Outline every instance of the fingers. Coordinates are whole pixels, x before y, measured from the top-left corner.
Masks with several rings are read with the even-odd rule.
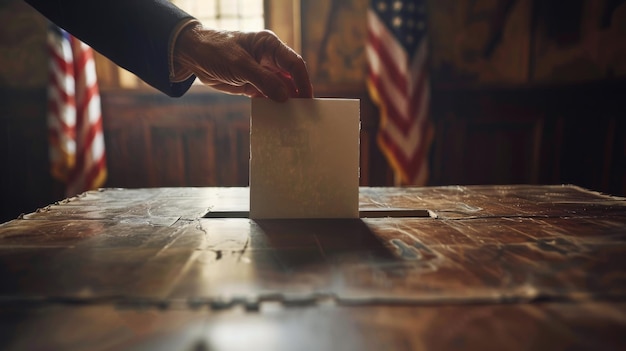
[[[260,65],[250,54],[247,50],[231,43],[231,45],[223,45],[212,48],[209,55],[201,59],[197,55],[194,62],[202,62],[202,64],[192,64],[194,72],[201,82],[218,90],[231,94],[239,94],[254,97],[264,96],[276,101],[283,102],[296,94],[289,92],[295,90],[290,82],[279,76],[274,72]]]
[[[188,48],[190,53],[174,55],[179,58],[176,62],[190,70],[205,84],[224,92],[232,94],[241,94],[252,97],[264,96],[279,102],[285,102],[289,97],[312,98],[313,92],[307,69],[303,58],[282,42],[274,33],[267,31],[252,33],[203,30],[200,34],[191,38],[201,42],[179,47]]]
[[[253,86],[266,97],[279,102],[283,102],[294,95],[289,92],[294,90],[290,88],[290,84],[274,72],[262,66],[250,57],[245,63],[243,63],[239,66],[242,71],[242,76],[246,77],[246,82]]]
[[[283,71],[279,71],[274,73],[277,78],[279,78],[287,89],[290,97],[298,97],[298,92],[292,77],[287,73]]]
[[[247,81],[235,84],[231,81],[226,82],[221,80],[209,79],[199,79],[206,85],[223,92],[236,95],[244,95],[250,97],[266,97],[278,102],[283,102],[292,96],[286,88],[286,84],[276,77],[273,77],[270,71],[267,76],[257,74],[260,67],[251,70],[244,74],[247,78]]]
[[[250,52],[256,60],[264,65],[271,66],[270,69],[274,71],[280,72],[292,82],[289,86],[295,86],[295,94],[290,97],[313,98],[313,91],[306,65],[302,57],[284,43],[271,31],[263,31],[254,34],[248,38],[249,42]]]
[[[289,73],[297,90],[297,97],[304,98],[313,98],[313,91],[306,65],[301,56],[291,49],[283,44],[279,46],[275,53],[274,59],[276,63],[280,68]]]
[[[278,102],[283,102],[294,95],[289,93],[290,90],[286,83],[277,76],[271,72],[265,69],[263,69],[265,72],[264,77],[258,80],[251,79],[249,83],[256,87],[262,94],[271,99]]]

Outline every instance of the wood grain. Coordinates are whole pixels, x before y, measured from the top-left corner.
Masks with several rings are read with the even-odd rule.
[[[248,188],[182,188],[108,189],[86,193],[0,225],[0,346],[4,349],[89,349],[97,343],[101,350],[156,349],[236,350],[249,348],[279,350],[345,349],[349,350],[410,349],[556,349],[620,349],[626,345],[623,333],[626,327],[626,201],[573,186],[526,186],[522,185],[412,188],[360,188],[360,208],[429,209],[432,217],[386,217],[343,220],[252,220],[245,218],[202,218],[209,211],[247,212]]]

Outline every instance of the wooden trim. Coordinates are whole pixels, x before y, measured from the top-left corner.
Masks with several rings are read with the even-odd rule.
[[[301,5],[300,0],[264,0],[264,6],[265,20],[267,29],[271,30],[289,46],[299,53],[302,51],[301,39]]]

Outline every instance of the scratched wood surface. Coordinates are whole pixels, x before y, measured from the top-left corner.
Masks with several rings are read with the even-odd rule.
[[[620,349],[626,346],[626,200],[571,186],[522,186],[418,187],[414,188],[360,188],[360,208],[429,209],[430,217],[366,218],[355,220],[250,220],[246,218],[202,218],[207,213],[245,213],[248,208],[248,188],[189,188],[107,189],[83,194],[0,225],[0,349],[96,349],[100,350],[143,349],[237,350],[255,348],[277,350],[304,349],[378,350],[389,344],[392,349],[538,349]]]

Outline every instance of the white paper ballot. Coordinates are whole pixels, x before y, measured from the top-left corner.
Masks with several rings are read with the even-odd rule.
[[[267,99],[252,99],[251,117],[250,182],[250,218],[359,218],[359,147],[360,119],[359,100],[349,99],[291,99],[284,103],[277,103]]]

